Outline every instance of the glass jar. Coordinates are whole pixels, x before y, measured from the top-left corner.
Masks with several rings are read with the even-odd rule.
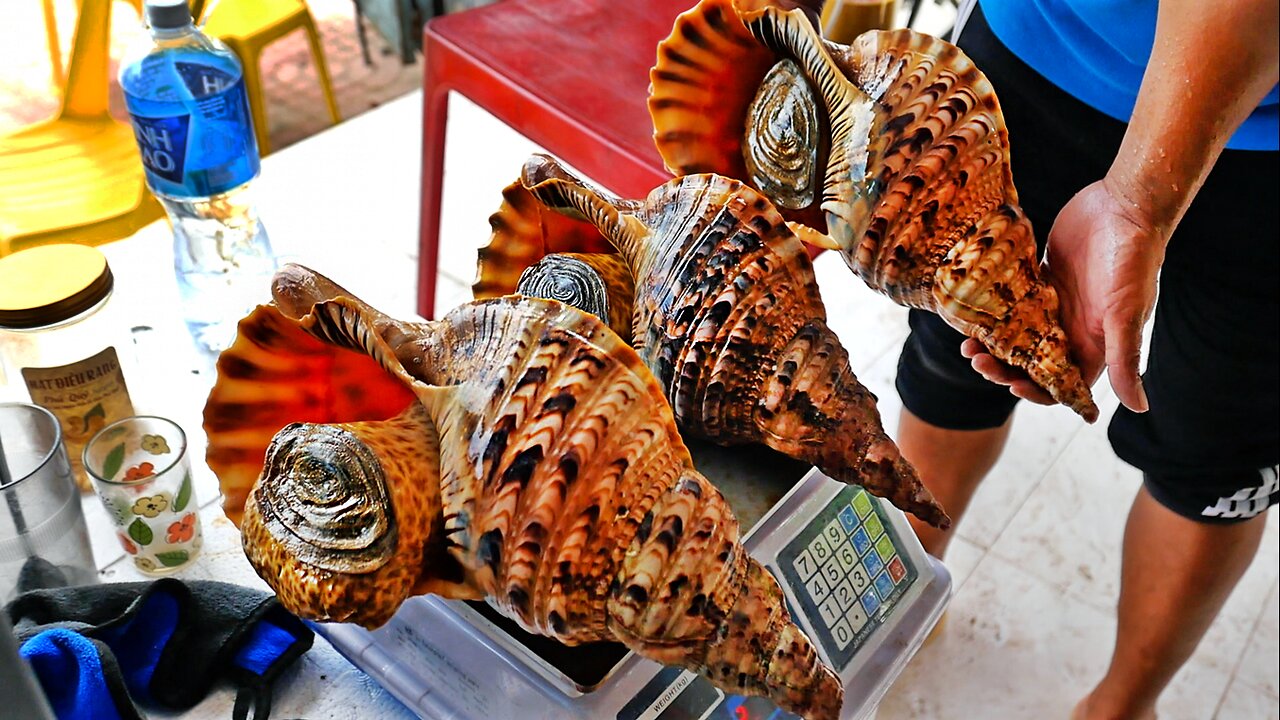
[[[134,414],[125,380],[121,356],[131,352],[127,328],[115,314],[110,302],[115,282],[105,256],[94,247],[67,244],[36,247],[0,259],[0,357],[8,384],[25,386],[32,402],[51,411],[59,420],[77,484],[84,492],[92,489],[81,460],[83,445],[105,425]]]

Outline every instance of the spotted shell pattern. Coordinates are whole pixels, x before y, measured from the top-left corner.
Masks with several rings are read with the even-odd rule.
[[[249,398],[309,397],[312,424],[287,425],[263,450],[270,461],[252,490],[223,486],[228,498],[245,498],[241,522],[246,554],[286,607],[306,618],[382,624],[408,595],[435,592],[450,597],[486,597],[527,629],[573,644],[612,638],[654,660],[693,669],[729,692],[765,695],[783,708],[811,718],[837,718],[842,692],[839,680],[819,659],[810,641],[790,619],[776,581],[742,549],[736,520],[720,493],[695,471],[657,384],[633,351],[594,317],[553,301],[513,297],[464,304],[437,321],[414,325],[385,317],[313,271],[289,265],[273,283],[274,302],[242,321],[238,341],[219,359],[219,377],[205,410],[211,453],[264,436],[282,413],[257,407]],[[298,520],[280,505],[292,495],[340,498],[371,481],[350,482],[369,462],[354,463],[311,439],[347,437],[376,457],[390,504],[383,510],[396,536],[377,569],[343,573],[341,559],[307,563],[298,534],[279,529]],[[298,356],[355,366],[358,358],[373,390],[395,384],[412,392],[401,413],[389,418],[344,422],[326,387],[299,382],[283,370]],[[324,513],[308,512],[320,534]],[[304,492],[289,489],[305,475]],[[330,483],[328,494],[308,489]]]

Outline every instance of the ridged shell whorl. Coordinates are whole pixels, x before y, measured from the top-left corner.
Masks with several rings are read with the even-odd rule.
[[[517,289],[519,294],[556,300],[573,306],[602,318],[608,318],[609,306],[605,283],[599,274],[585,262],[558,254],[554,254],[543,258],[522,273]]]
[[[591,253],[614,252],[613,248],[591,224],[549,210],[530,195],[517,180],[504,189],[502,205],[489,219],[491,230],[490,240],[478,253],[476,279],[472,287],[474,297],[481,299],[494,298],[513,293],[524,270],[548,253]]]
[[[617,253],[553,253],[544,257],[523,271],[515,292],[521,295],[557,300],[599,317],[625,342],[630,342],[632,334],[632,311],[635,289],[630,269]]]
[[[766,189],[786,218],[820,229],[825,227],[822,212],[815,200],[821,196],[816,182],[802,181],[807,188],[787,192],[785,197],[771,194],[814,172],[821,178],[826,148],[825,121],[810,90],[796,85],[780,56],[757,41],[740,18],[741,12],[770,6],[769,0],[702,0],[677,18],[670,35],[659,43],[656,63],[650,74],[649,108],[655,131],[655,144],[666,166],[676,175],[715,173],[756,183],[757,189]],[[790,8],[800,7],[816,24],[821,2],[796,3],[779,0]]]
[[[344,573],[364,573],[383,565],[395,548],[397,529],[380,462],[354,434],[335,426],[294,423],[281,430],[267,450],[263,474],[275,481],[262,484],[256,499],[259,512],[270,533],[286,545],[302,561],[327,570]]]
[[[819,150],[823,145],[821,127],[814,97],[798,66],[790,60],[783,60],[773,67],[763,80],[748,110],[748,120],[743,145],[743,152],[748,180],[782,209],[800,210],[812,205],[818,192]]]
[[[547,156],[536,156],[525,164],[522,183],[548,207],[591,220],[618,249],[637,281],[632,344],[658,381],[682,429],[721,444],[759,443],[818,466],[834,478],[862,485],[932,523],[945,526],[949,520],[884,433],[873,397],[859,382],[849,366],[847,352],[827,324],[812,265],[799,241],[769,199],[740,181],[713,174],[685,176],[656,187],[644,201],[621,200],[584,183]]]

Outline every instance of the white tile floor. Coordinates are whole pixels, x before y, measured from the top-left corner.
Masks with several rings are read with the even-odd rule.
[[[1066,409],[1025,406],[1018,411],[1008,449],[978,493],[947,559],[956,587],[946,626],[912,663],[881,705],[878,718],[1066,718],[1075,700],[1097,680],[1109,659],[1119,575],[1119,541],[1130,500],[1141,482],[1138,473],[1115,458],[1106,440],[1104,422],[1089,427]],[[1277,694],[1277,567],[1280,562],[1280,533],[1272,512],[1262,550],[1203,643],[1160,702],[1160,717],[1175,720],[1280,718]],[[466,299],[474,272],[475,248],[488,240],[487,216],[498,206],[500,189],[516,177],[524,158],[537,147],[456,94],[452,97],[442,227],[442,273],[436,306],[444,310]],[[833,253],[819,257],[815,265],[831,323],[849,350],[856,373],[879,396],[886,427],[895,428],[901,405],[892,386],[899,347],[906,333],[905,311],[865,288]],[[1097,398],[1106,418],[1118,403],[1108,389],[1100,385]]]

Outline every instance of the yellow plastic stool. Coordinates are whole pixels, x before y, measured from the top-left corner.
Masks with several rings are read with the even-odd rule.
[[[46,37],[50,56],[53,84],[58,87],[62,86],[64,80],[61,50],[58,32],[54,0],[43,0],[43,9],[45,21]],[[125,0],[135,8],[141,18],[143,12],[143,0]]]
[[[60,110],[55,117],[0,137],[0,256],[35,245],[56,242],[95,244],[125,237],[161,216],[162,210],[145,186],[142,164],[130,125],[116,121],[108,113],[108,47],[111,0],[83,0],[75,29]]]
[[[334,124],[341,122],[318,30],[305,2],[301,0],[220,0],[211,4],[203,28],[204,32],[223,41],[238,55],[244,66],[244,78],[260,152],[264,156],[270,152],[270,146],[260,64],[261,53],[266,46],[300,28],[305,30],[322,93]],[[205,3],[192,3],[197,16]]]

